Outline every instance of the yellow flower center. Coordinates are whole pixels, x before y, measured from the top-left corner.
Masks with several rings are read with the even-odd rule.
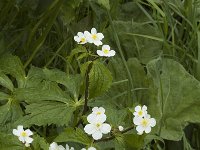
[[[96,126],[98,128],[102,125],[99,123],[97,123]]]
[[[108,54],[109,52],[110,51],[106,49],[102,51],[105,53],[103,54]]]
[[[97,35],[95,34],[93,34],[92,37],[95,41],[97,39]]]
[[[141,109],[138,113],[139,116],[142,116],[143,114],[142,110]]]
[[[141,124],[143,124],[141,125],[145,127],[148,126],[148,122],[149,124],[148,120],[144,119],[143,120]]]
[[[86,40],[85,38],[81,38],[80,42],[84,43]]]
[[[22,137],[26,137],[27,135],[27,134],[24,130],[21,134]]]
[[[98,115],[99,115],[102,113],[100,112],[95,113]]]

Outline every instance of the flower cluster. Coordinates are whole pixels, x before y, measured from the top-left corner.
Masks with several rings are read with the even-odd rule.
[[[87,134],[92,135],[93,139],[98,140],[102,138],[103,134],[108,134],[111,130],[111,126],[108,124],[103,122],[107,121],[106,120],[105,109],[102,107],[94,107],[91,114],[87,116],[87,121],[90,123],[88,124],[84,127],[84,130]]]
[[[147,112],[147,108],[144,104],[141,108],[141,106],[136,106],[135,108],[135,112],[133,113],[134,117],[133,119],[133,123],[137,126],[136,129],[139,135],[141,135],[144,133],[142,132],[149,133],[151,132],[151,127],[154,127],[156,125],[156,121],[153,117],[152,119],[151,117]]]
[[[30,145],[31,142],[32,144],[33,138],[29,137],[29,136],[33,135],[33,132],[29,129],[24,130],[23,126],[21,125],[20,125],[16,128],[18,129],[13,129],[13,134],[16,136],[18,136],[18,138],[21,142],[25,144],[26,147],[29,147]]]
[[[104,36],[102,33],[98,33],[96,29],[94,28],[92,28],[91,31],[91,33],[87,31],[82,32],[78,32],[76,36],[74,36],[74,40],[79,44],[93,43],[94,44],[97,46],[99,46],[103,44],[101,40],[105,37]],[[102,50],[97,50],[97,54],[100,56],[109,57],[114,56],[116,52],[114,50],[110,50],[110,46],[108,45],[103,45],[102,48]]]
[[[65,148],[61,145],[59,145],[55,142],[54,142],[50,144],[49,150],[74,150],[74,148],[72,147],[70,148],[68,144],[66,144],[66,148]]]

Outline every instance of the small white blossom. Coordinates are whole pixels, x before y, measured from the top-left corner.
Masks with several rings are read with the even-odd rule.
[[[108,45],[103,45],[102,48],[102,50],[97,50],[97,54],[100,56],[111,57],[115,55],[117,53],[113,50],[110,50],[110,46]]]
[[[50,144],[49,150],[65,150],[65,148],[61,145],[59,145],[55,142],[54,142]],[[66,145],[66,147],[67,147],[67,146]]]
[[[66,146],[66,150],[74,150],[74,147],[71,147],[71,149],[67,143]]]
[[[105,123],[103,123],[101,119],[99,120],[95,120],[97,119],[93,120],[92,119],[89,123],[91,124],[87,124],[84,128],[84,130],[87,134],[92,135],[93,139],[98,140],[102,138],[103,134],[106,134],[110,132],[111,130],[111,126],[109,124]]]
[[[133,113],[135,117],[144,117],[147,113],[147,108],[144,104],[142,107],[138,105],[138,106],[135,107],[135,112]]]
[[[96,150],[96,148],[94,147],[89,147],[88,149],[84,148],[80,149],[83,150]]]
[[[139,135],[143,134],[143,132],[148,133],[152,132],[151,131],[151,127],[154,127],[156,125],[156,121],[155,119],[150,117],[150,115],[146,114],[148,115],[146,115],[143,117],[134,117],[133,121],[135,125],[137,125],[136,129]]]
[[[124,129],[124,127],[122,126],[120,126],[118,127],[119,131],[123,131]]]
[[[106,115],[103,113],[105,113],[105,109],[102,107],[95,107],[92,109],[92,113],[90,115],[89,114],[87,118],[88,122],[94,122],[94,120],[100,120],[101,122],[105,122],[106,120]]]
[[[24,143],[26,147],[29,147],[30,145],[31,142],[32,144],[33,138],[29,137],[29,136],[33,135],[33,132],[29,129],[24,130],[22,125],[20,125],[16,128],[18,129],[13,129],[13,134],[16,136],[18,136],[18,139],[23,143]]]
[[[83,44],[87,43],[87,40],[84,33],[80,32],[79,31],[75,37],[74,35],[74,40],[79,44]]]
[[[104,37],[105,36],[101,33],[97,33],[97,30],[94,28],[92,28],[91,31],[91,33],[90,33],[87,31],[84,32],[86,38],[89,43],[93,43],[98,46],[103,44],[102,43],[101,41]]]

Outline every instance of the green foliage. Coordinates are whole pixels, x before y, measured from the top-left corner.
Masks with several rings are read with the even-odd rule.
[[[70,128],[66,128],[62,133],[61,132],[59,136],[58,134],[58,138],[57,136],[55,140],[57,142],[66,142],[70,141],[71,142],[75,142],[80,143],[85,145],[89,145],[93,142],[92,141],[81,129],[77,128],[76,129]]]
[[[107,91],[110,86],[111,86],[112,80],[112,76],[109,70],[101,63],[97,61],[95,61],[94,63],[93,61],[92,67],[89,74],[89,97],[92,98],[93,98],[102,94]]]
[[[177,141],[181,139],[183,135],[183,130],[189,122],[194,123],[200,123],[199,116],[199,93],[200,83],[195,78],[185,71],[185,70],[179,63],[169,59],[162,60],[158,59],[158,60],[150,62],[147,66],[149,75],[153,80],[153,87],[157,94],[155,95],[154,99],[152,99],[148,102],[151,104],[152,114],[158,113],[157,119],[160,119],[158,127],[160,131],[159,132],[160,136],[165,139],[171,140],[175,140]]]

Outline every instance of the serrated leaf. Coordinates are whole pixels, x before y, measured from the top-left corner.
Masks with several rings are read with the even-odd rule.
[[[15,98],[21,101],[25,101],[29,103],[33,103],[35,102],[48,100],[57,101],[63,102],[67,104],[72,99],[58,87],[56,83],[46,82],[42,82],[44,83],[39,86],[41,87],[24,88],[19,88],[14,90],[14,94]]]
[[[96,61],[94,62],[93,63],[93,64],[89,74],[89,97],[92,98],[93,98],[102,94],[107,91],[110,87],[112,83],[112,76],[109,70],[101,63],[97,61]]]
[[[13,86],[12,82],[4,73],[0,72],[0,86],[1,84],[4,88],[5,87],[11,91],[13,91],[14,86]]]
[[[92,143],[92,139],[89,138],[86,133],[85,133],[79,128],[74,129],[72,128],[66,128],[65,131],[63,131],[59,136],[58,134],[58,138],[57,136],[55,140],[57,142],[75,142],[80,143],[86,145],[90,145]]]
[[[9,54],[2,56],[1,58],[0,56],[0,69],[3,73],[12,75],[12,76],[16,78],[18,85],[18,87],[23,87],[25,82],[25,72],[23,68],[23,66],[20,60],[17,56],[13,56]]]
[[[153,84],[151,88],[152,92],[149,101],[148,99],[149,107],[148,109],[152,117],[155,117],[157,120],[157,128],[161,128],[159,133],[161,137],[165,139],[178,141],[182,139],[183,134],[183,130],[189,122],[196,123],[200,123],[200,114],[199,110],[200,102],[200,83],[191,75],[184,69],[182,65],[175,61],[170,59],[166,59],[162,60],[157,59],[150,62],[147,65],[149,77],[153,80]],[[163,112],[161,116],[161,114],[163,107]]]
[[[15,136],[11,134],[0,133],[0,149],[3,150],[22,150],[24,148],[24,144],[19,141],[17,136]]]
[[[76,109],[73,107],[71,107],[66,104],[61,102],[51,101],[42,101],[40,102],[31,104],[26,106],[26,114],[28,114],[14,123],[16,124],[20,124],[20,123],[27,127],[31,126],[33,124],[38,125],[38,126],[54,124],[59,125],[68,125],[69,121],[70,122],[73,112]]]
[[[44,138],[39,136],[39,135],[36,134],[36,136],[34,133],[33,138],[34,139],[31,145],[34,147],[34,150],[48,150],[49,149],[49,145]]]
[[[48,70],[50,69],[45,69],[43,70],[45,77],[46,80],[55,81],[57,83],[64,85],[67,89],[69,91],[70,95],[72,95],[74,99],[78,99],[79,93],[81,82],[81,76],[79,74],[75,75],[71,76],[73,75],[67,75],[66,73],[56,69]]]

